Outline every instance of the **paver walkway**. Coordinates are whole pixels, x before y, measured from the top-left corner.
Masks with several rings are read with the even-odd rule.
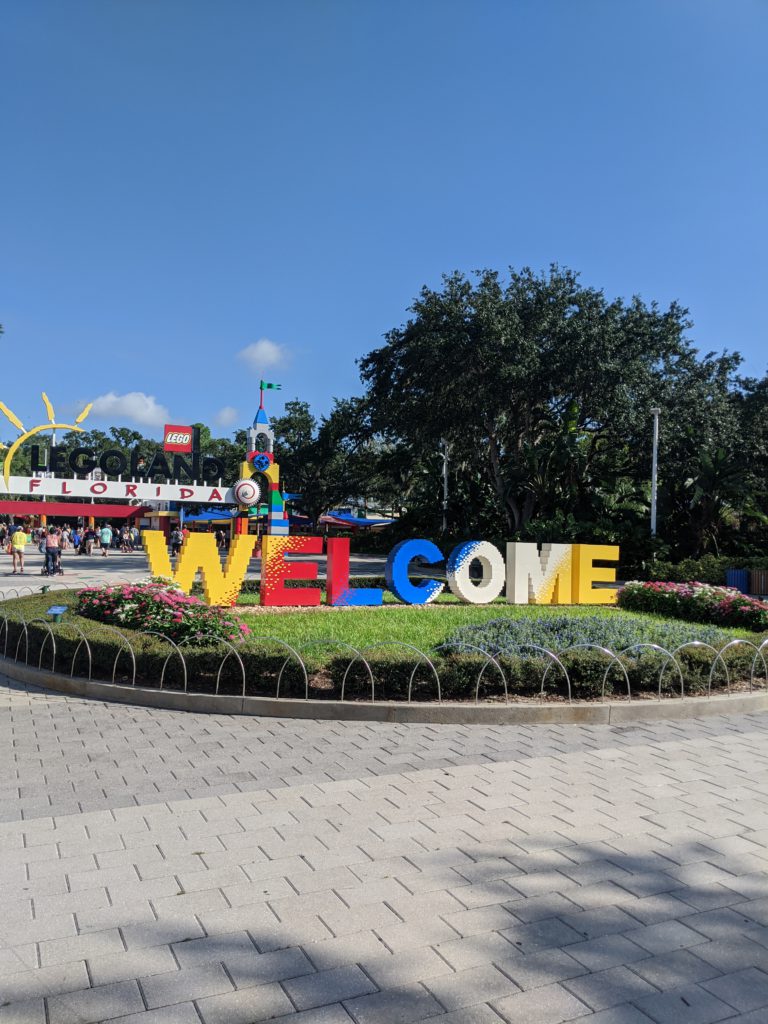
[[[93,702],[0,683],[0,820],[0,1023],[61,1024],[115,1020],[148,1024],[232,1024],[273,1019],[301,1024],[389,1024],[433,1020],[446,1024],[588,1020],[594,1024],[702,1024],[724,1020],[768,1022],[768,714],[632,727],[468,727],[283,721],[188,714]]]

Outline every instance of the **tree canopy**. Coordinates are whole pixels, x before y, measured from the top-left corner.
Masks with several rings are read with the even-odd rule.
[[[360,361],[363,395],[334,401],[329,414],[315,417],[306,401],[287,401],[283,415],[272,419],[283,489],[300,496],[295,503],[314,519],[335,506],[350,504],[398,516],[394,535],[435,535],[441,530],[443,450],[447,447],[449,472],[448,539],[600,541],[622,544],[625,558],[637,561],[656,553],[675,558],[708,553],[754,554],[764,550],[768,537],[768,378],[741,378],[739,353],[699,353],[689,335],[693,326],[687,310],[675,302],[664,309],[640,299],[610,299],[600,290],[583,285],[574,271],[554,265],[541,274],[529,269],[446,274],[439,288],[421,288],[406,320]],[[219,439],[200,423],[202,452],[222,459],[228,479],[235,480],[246,448],[245,430]],[[135,430],[116,427],[65,436],[65,446],[155,446]],[[660,408],[658,537],[652,542],[649,533],[652,409]]]

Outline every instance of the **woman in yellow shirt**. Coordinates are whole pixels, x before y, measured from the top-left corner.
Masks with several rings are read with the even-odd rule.
[[[29,539],[23,527],[19,527],[12,535],[10,540],[12,552],[13,564],[13,574],[17,573],[17,559],[19,564],[19,573],[24,575],[24,552],[25,546]]]

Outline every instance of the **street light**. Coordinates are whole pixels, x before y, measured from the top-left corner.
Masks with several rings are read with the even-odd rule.
[[[657,528],[657,479],[658,457],[659,425],[660,408],[654,407],[650,411],[653,416],[653,439],[652,462],[651,517],[650,529],[652,538],[656,536]]]
[[[445,439],[441,439],[443,464],[442,468],[443,488],[442,517],[442,534],[447,533],[448,525],[448,443]]]

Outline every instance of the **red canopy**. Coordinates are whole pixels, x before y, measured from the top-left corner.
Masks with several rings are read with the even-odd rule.
[[[33,515],[42,515],[74,518],[79,517],[90,517],[112,519],[151,515],[152,509],[148,507],[123,504],[95,504],[87,503],[38,501],[0,501],[0,513],[18,517]]]

